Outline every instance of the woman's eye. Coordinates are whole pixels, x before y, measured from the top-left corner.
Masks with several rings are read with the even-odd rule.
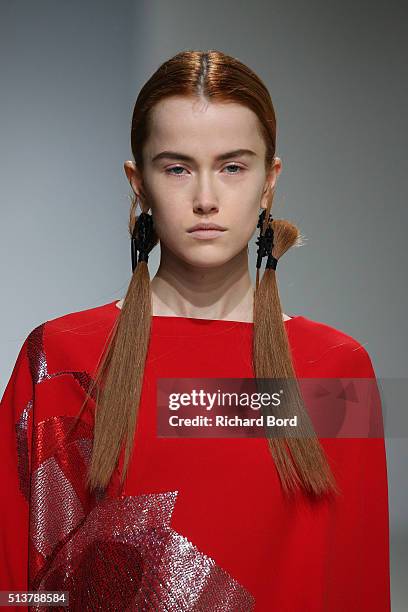
[[[230,164],[225,167],[226,168],[232,168],[230,167],[237,168],[239,170],[243,170],[243,168],[237,164]],[[237,174],[241,172],[231,172],[233,173],[228,173],[231,174]]]
[[[184,170],[184,168],[180,166],[176,166],[166,169],[166,173],[171,174],[173,174],[172,170]],[[175,173],[173,173],[177,176],[181,176],[181,174],[177,172]]]
[[[186,169],[181,166],[176,166],[166,169],[166,173],[171,174],[175,176],[182,176],[182,172],[182,171]],[[238,174],[242,172],[239,172],[244,170],[244,168],[243,168],[237,164],[230,164],[226,166],[225,166],[224,170],[227,168],[233,168],[237,169],[237,171],[231,172],[227,172],[227,174]]]

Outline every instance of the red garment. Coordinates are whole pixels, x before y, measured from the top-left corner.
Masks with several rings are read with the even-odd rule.
[[[106,498],[88,495],[81,482],[90,455],[93,419],[92,402],[68,444],[67,428],[78,413],[110,330],[120,312],[115,302],[60,317],[37,326],[24,341],[1,402],[0,419],[0,474],[3,492],[1,506],[0,590],[69,590],[71,600],[69,610],[219,610],[267,612],[386,612],[390,610],[388,489],[384,438],[325,438],[320,440],[343,495],[332,501],[312,502],[300,492],[295,503],[286,500],[265,438],[181,439],[156,437],[156,379],[168,377],[193,378],[250,378],[254,376],[251,364],[253,323],[154,316],[132,460],[122,495],[115,494],[119,473],[117,468]],[[369,355],[360,343],[341,331],[300,315],[285,322],[297,377],[320,378],[350,377],[376,378]]]

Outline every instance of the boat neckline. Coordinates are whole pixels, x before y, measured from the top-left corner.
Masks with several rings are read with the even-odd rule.
[[[250,326],[254,324],[253,322],[233,320],[219,319],[212,319],[193,317],[189,317],[174,315],[152,315],[152,319],[175,320],[180,320],[178,319],[194,322],[200,322],[217,323],[224,324],[222,323],[248,325]],[[299,320],[303,318],[301,315],[295,315],[283,321],[284,324],[288,324],[292,321]],[[115,300],[109,304],[114,307],[116,311],[121,311],[121,308],[116,305],[122,300]]]

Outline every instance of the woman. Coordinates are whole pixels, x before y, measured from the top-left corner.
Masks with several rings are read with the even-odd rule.
[[[33,330],[25,340],[2,401],[1,428],[4,444],[0,461],[6,498],[2,505],[2,589],[69,591],[69,610],[152,610],[361,611],[389,611],[388,502],[385,446],[383,437],[317,437],[296,381],[327,378],[376,379],[369,355],[356,339],[323,323],[282,313],[276,281],[276,264],[290,247],[299,243],[299,231],[291,222],[271,220],[270,209],[282,163],[276,154],[276,119],[270,95],[261,80],[246,65],[220,52],[183,51],[163,64],[142,88],[134,109],[131,134],[133,160],[125,162],[125,171],[134,192],[130,217],[133,274],[124,299],[47,321]],[[288,381],[289,400],[279,414],[297,416],[296,436],[160,437],[157,431],[158,379],[255,378]],[[259,226],[256,287],[251,286],[248,258],[248,241]],[[160,240],[161,257],[157,275],[150,281],[147,256]],[[259,282],[260,265],[266,257],[265,269]]]

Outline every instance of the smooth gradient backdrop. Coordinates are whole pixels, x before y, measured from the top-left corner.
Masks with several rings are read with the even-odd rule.
[[[283,310],[289,314],[300,314],[339,328],[359,340],[369,351],[378,379],[407,378],[407,156],[406,152],[407,120],[407,4],[402,2],[252,1],[110,1],[0,0],[0,113],[1,299],[0,394],[4,391],[21,345],[28,333],[40,323],[66,313],[94,307],[124,296],[131,274],[130,245],[127,227],[130,188],[123,170],[123,161],[130,158],[130,125],[133,106],[140,88],[162,61],[183,49],[219,49],[242,60],[255,70],[269,87],[277,115],[277,152],[283,163],[272,215],[295,221],[305,238],[305,245],[286,254],[279,264],[278,274]],[[391,526],[392,610],[406,610],[408,603],[406,575],[408,554],[407,435],[387,439]],[[159,250],[149,258],[151,277],[157,270]],[[251,246],[252,272],[255,270],[255,244]]]

